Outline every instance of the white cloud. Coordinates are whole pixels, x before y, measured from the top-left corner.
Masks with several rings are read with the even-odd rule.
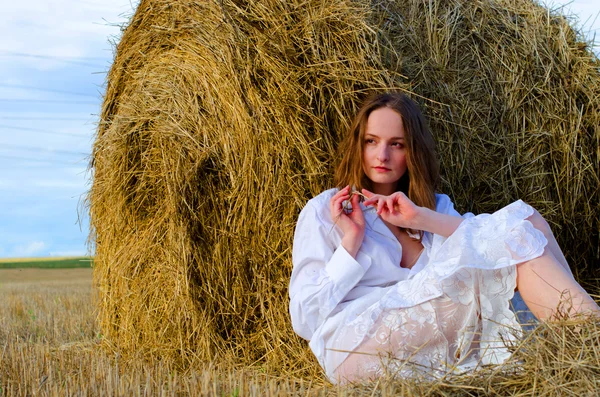
[[[12,256],[17,257],[29,257],[34,256],[42,252],[46,248],[46,244],[42,241],[34,241],[24,245],[19,245],[13,248]]]
[[[110,52],[101,52],[109,46],[107,42],[108,36],[119,34],[119,27],[114,25],[126,22],[128,15],[132,13],[137,1],[131,3],[127,0],[80,1],[68,0],[32,0],[28,1],[13,1],[4,3],[0,15],[0,51],[45,55],[55,57],[79,58],[84,57],[95,57],[110,59]],[[64,63],[49,60],[20,58],[15,63],[35,64],[40,70],[47,68],[65,67]],[[93,63],[103,64],[100,60]]]

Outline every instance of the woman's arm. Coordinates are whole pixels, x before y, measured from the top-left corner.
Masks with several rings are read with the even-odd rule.
[[[457,229],[464,219],[459,216],[444,214],[437,212],[425,207],[418,207],[418,212],[413,222],[414,226],[410,229],[422,230],[445,237],[449,237]]]
[[[337,198],[345,197],[343,193],[332,198],[331,202],[310,202],[301,212],[295,231],[292,257],[293,267],[289,288],[290,302],[289,309],[293,327],[296,333],[305,339],[310,340],[314,332],[331,314],[338,305],[363,277],[371,264],[370,258],[357,250],[354,255],[345,248],[344,241],[348,241],[347,234],[340,236],[339,218],[335,224],[329,215],[331,208],[337,208]]]
[[[397,192],[389,196],[377,195],[363,188],[363,193],[368,199],[363,203],[368,206],[372,206],[377,208],[377,213],[385,221],[397,226],[409,229],[420,230],[439,235],[445,237],[449,237],[458,227],[462,223],[463,218],[457,215],[446,214],[437,212],[428,208],[416,206],[403,192]]]
[[[330,200],[329,205],[329,215],[336,221],[336,225],[341,229],[343,236],[341,244],[352,257],[355,258],[364,238],[365,228],[365,222],[364,215],[360,206],[360,198],[358,194],[350,195],[350,186],[346,186],[335,194]],[[350,202],[353,210],[349,211],[344,209],[344,202]]]

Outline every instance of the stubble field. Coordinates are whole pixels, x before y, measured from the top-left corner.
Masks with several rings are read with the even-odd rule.
[[[69,395],[94,396],[159,396],[192,395],[230,396],[267,395],[323,395],[335,391],[326,389],[323,384],[316,385],[289,378],[284,379],[266,375],[258,369],[236,368],[235,364],[224,366],[209,365],[189,371],[181,372],[161,362],[146,362],[142,361],[122,363],[117,354],[109,355],[102,347],[102,336],[96,324],[92,292],[92,268],[78,269],[0,269],[0,396],[65,396]]]
[[[488,368],[477,372],[435,382],[384,378],[377,381],[342,388],[330,385],[321,378],[309,380],[288,376],[267,374],[260,366],[244,367],[231,363],[195,365],[191,370],[181,371],[162,361],[147,362],[141,359],[125,362],[107,346],[96,324],[93,300],[92,268],[62,269],[28,269],[0,269],[0,396],[232,396],[318,395],[371,396],[419,396],[550,395],[555,396],[566,395],[593,396],[600,388],[600,323],[587,320],[540,326],[530,333],[517,348],[510,365]]]

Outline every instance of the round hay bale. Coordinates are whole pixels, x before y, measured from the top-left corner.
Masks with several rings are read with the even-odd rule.
[[[99,322],[106,339],[124,356],[151,355],[183,363],[232,358],[238,363],[255,363],[289,373],[320,373],[305,343],[293,334],[287,312],[291,246],[295,222],[300,209],[308,199],[330,186],[337,145],[359,103],[369,90],[401,89],[412,93],[429,118],[441,158],[444,191],[452,196],[459,211],[490,212],[520,197],[536,207],[549,220],[579,277],[593,275],[598,261],[600,90],[599,62],[565,19],[528,0],[475,1],[471,0],[392,1],[342,0],[142,0],[117,46],[115,60],[110,72],[92,159],[93,184],[88,197],[95,254],[94,277],[98,292]]]

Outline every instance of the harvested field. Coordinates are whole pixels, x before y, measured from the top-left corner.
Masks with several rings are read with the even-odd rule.
[[[41,271],[45,276],[44,281],[30,269],[23,269],[17,282],[11,279],[10,274],[19,270],[0,270],[0,323],[4,325],[0,329],[0,396],[128,395],[241,395],[288,395],[316,389],[300,380],[271,377],[256,370],[217,367],[209,363],[185,373],[178,373],[171,365],[158,361],[153,363],[141,361],[129,362],[125,369],[117,355],[108,354],[100,348],[102,336],[95,322],[96,315],[92,302],[92,277],[90,269],[54,269]]]
[[[61,284],[63,283],[77,285],[84,282],[88,282],[92,275],[92,268],[61,269],[18,268],[10,269],[0,269],[0,285],[17,284],[28,284],[32,282],[48,285],[57,283]]]
[[[123,360],[117,352],[108,353],[101,348],[103,336],[96,324],[91,295],[91,276],[67,278],[70,270],[50,270],[58,274],[47,278],[66,281],[49,283],[31,279],[23,279],[21,283],[0,283],[0,353],[0,396],[131,395],[169,396],[176,395],[229,396],[398,396],[402,396],[562,395],[595,396],[600,378],[600,322],[583,324],[582,330],[575,329],[577,324],[539,328],[524,342],[514,362],[522,360],[519,364],[489,369],[477,374],[444,379],[436,383],[416,380],[399,382],[389,379],[341,388],[331,386],[321,378],[298,377],[291,374],[271,373],[258,363],[251,366],[244,366],[239,363],[197,363],[184,372],[161,360],[149,361],[141,359]]]

